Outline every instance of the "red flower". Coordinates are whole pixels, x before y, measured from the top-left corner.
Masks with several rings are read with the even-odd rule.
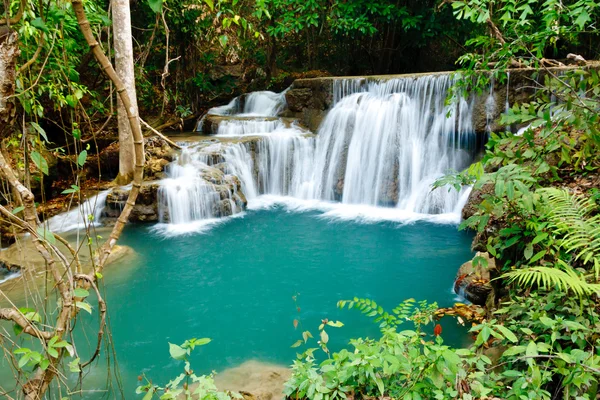
[[[442,331],[442,328],[440,324],[436,324],[435,328],[434,329],[434,335],[437,336],[441,335]]]

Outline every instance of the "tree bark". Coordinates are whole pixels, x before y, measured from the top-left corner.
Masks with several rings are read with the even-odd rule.
[[[135,79],[131,25],[130,8],[129,0],[112,0],[112,7],[113,26],[115,59],[115,69],[117,74],[121,79],[125,87],[131,103],[131,114],[137,115],[138,111],[135,84]],[[133,138],[127,111],[126,111],[122,101],[119,97],[117,101],[118,128],[119,134],[119,174],[117,178],[117,184],[129,184],[133,178],[135,157],[134,156]],[[130,122],[137,124],[139,130],[139,122],[137,119]]]
[[[20,53],[18,45],[18,34],[12,30],[8,29],[4,35],[0,36],[0,139],[9,135],[12,131],[12,122],[14,114],[14,104],[11,98],[14,94],[15,86],[16,61]]]

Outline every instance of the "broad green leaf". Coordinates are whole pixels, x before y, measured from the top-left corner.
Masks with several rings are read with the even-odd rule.
[[[148,3],[150,7],[154,13],[161,13],[162,11],[163,0],[148,0]]]
[[[79,155],[78,157],[78,161],[77,161],[79,166],[83,166],[85,164],[87,157],[87,150],[83,150]]]
[[[515,334],[503,325],[495,325],[495,328],[500,331],[501,334],[508,340],[513,343],[517,343],[519,341],[518,340]]]
[[[92,311],[90,303],[77,301],[75,306],[86,311],[90,314],[92,314]]]
[[[49,169],[48,164],[44,157],[38,152],[36,151],[32,151],[31,154],[31,159],[39,170],[44,174],[47,175],[49,174]]]
[[[171,343],[169,343],[169,351],[172,358],[177,360],[181,360],[185,358],[188,354],[187,350],[186,350],[179,346]]]
[[[197,346],[202,346],[207,344],[211,342],[211,339],[209,338],[202,338],[197,340],[193,343]]]
[[[327,333],[323,329],[320,334],[321,341],[323,344],[327,344],[329,340],[329,337]]]
[[[20,206],[15,208],[11,211],[13,215],[15,215],[23,211],[24,210],[24,206]]]
[[[30,122],[30,124],[43,138],[46,142],[49,142],[48,138],[44,129],[38,124],[34,122]]]
[[[538,354],[537,346],[535,342],[534,341],[530,341],[526,349],[526,355],[529,356],[537,356]]]
[[[37,17],[30,22],[31,25],[37,29],[42,31],[46,33],[49,33],[49,31],[46,25],[43,20],[39,17]]]
[[[89,292],[86,290],[82,288],[76,288],[74,291],[74,296],[84,298],[89,296]]]
[[[578,29],[583,30],[587,22],[590,21],[590,16],[588,12],[585,9],[581,8],[578,16],[575,21],[575,23],[580,28]]]
[[[52,232],[48,230],[43,226],[38,226],[37,231],[38,235],[49,243],[53,245],[57,244],[56,243],[56,239]]]

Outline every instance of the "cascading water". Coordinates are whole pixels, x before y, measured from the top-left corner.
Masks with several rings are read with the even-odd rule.
[[[111,190],[100,191],[97,195],[91,197],[80,205],[67,212],[55,216],[47,220],[48,228],[49,230],[56,233],[82,229],[86,223],[96,224],[100,221],[107,197]],[[89,215],[93,215],[93,219],[89,219]]]
[[[238,192],[239,180],[235,177],[224,173],[218,166],[217,162],[220,158],[221,144],[212,144],[208,146],[198,145],[184,147],[176,160],[167,166],[167,174],[168,178],[161,180],[158,193],[159,209],[159,220],[163,223],[169,222],[173,226],[183,226],[200,221],[210,220],[238,213],[242,209],[244,200]]]
[[[218,127],[217,136],[222,137],[232,137],[245,136],[255,134],[264,134],[271,133],[277,130],[285,129],[285,124],[281,121],[277,119],[272,120],[262,119],[254,119],[250,120],[242,119],[236,120],[226,120],[221,122]]]
[[[435,75],[416,78],[402,78],[379,81],[364,79],[334,79],[334,103],[320,127],[316,137],[281,119],[264,118],[281,112],[280,104],[272,106],[276,95],[259,92],[246,95],[244,109],[234,113],[219,123],[217,137],[239,137],[238,141],[222,143],[221,160],[227,175],[239,178],[242,192],[251,201],[262,195],[286,196],[291,198],[354,206],[368,206],[384,213],[395,209],[407,215],[451,214],[453,220],[460,219],[460,211],[468,195],[468,188],[459,193],[443,188],[432,190],[433,181],[449,171],[464,169],[472,162],[476,151],[476,138],[472,124],[473,99],[461,98],[449,105],[445,102],[454,79],[448,75]],[[194,176],[209,167],[205,148],[195,147],[184,150],[185,157],[195,158],[195,162],[175,163],[182,171],[179,178],[170,169],[171,177],[161,185],[163,191],[187,188],[187,192],[168,199],[171,222],[188,222],[196,218],[212,218],[211,206],[219,197],[194,185]],[[262,119],[246,118],[249,114],[261,115]],[[175,219],[175,213],[183,213],[182,219]],[[252,140],[244,140],[250,136],[259,136]],[[185,182],[175,183],[179,179]]]

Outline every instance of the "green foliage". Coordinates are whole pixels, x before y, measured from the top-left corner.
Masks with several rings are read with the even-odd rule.
[[[594,331],[600,323],[596,311],[587,322],[573,300],[555,303],[555,307],[543,301],[543,297],[534,295],[519,302],[510,302],[508,307],[500,310],[496,313],[507,320],[503,323],[493,320],[474,326],[471,330],[477,337],[471,348],[456,349],[443,344],[441,335],[432,339],[422,329],[424,322],[429,323],[433,320],[434,305],[421,302],[418,309],[409,313],[415,301],[411,300],[399,304],[398,312],[387,313],[371,300],[359,299],[342,302],[343,306],[360,309],[378,323],[387,316],[401,315],[404,322],[410,323],[416,328],[398,331],[401,322],[394,326],[382,326],[380,339],[354,339],[350,341],[351,349],[343,349],[321,363],[317,363],[314,353],[316,349],[306,349],[292,365],[293,375],[286,384],[285,394],[290,398],[325,399],[344,399],[349,396],[402,398],[407,399],[444,399],[455,398],[468,399],[496,397],[510,399],[526,398],[551,399],[555,379],[564,380],[562,392],[569,396],[592,399],[597,392],[599,356],[593,354],[593,347],[588,347],[586,340],[594,338]],[[494,367],[494,362],[482,352],[489,345],[510,345],[502,352],[500,368]],[[561,332],[561,327],[568,328],[571,333]],[[572,344],[583,345],[581,349],[572,348]],[[555,295],[551,301],[560,299]]]
[[[184,361],[184,371],[162,387],[154,384],[146,378],[147,383],[137,387],[136,392],[139,395],[144,395],[143,400],[149,400],[155,397],[155,396],[161,400],[173,400],[185,397],[187,399],[210,400],[221,400],[244,399],[239,393],[219,391],[215,385],[214,380],[214,374],[197,376],[192,369],[188,358],[193,350],[197,347],[210,343],[211,339],[207,338],[196,339],[192,338],[179,345],[169,343],[169,351],[172,358],[179,361]]]

